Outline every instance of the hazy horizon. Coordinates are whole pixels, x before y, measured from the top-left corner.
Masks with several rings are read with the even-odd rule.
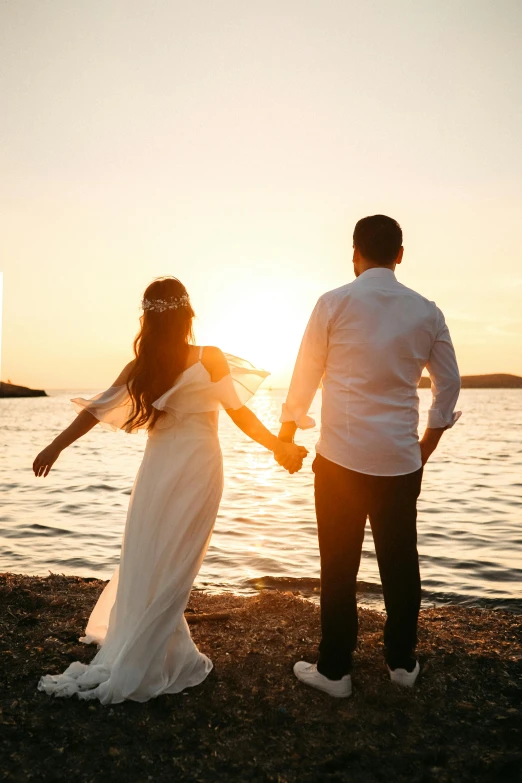
[[[156,276],[173,273],[187,285],[197,316],[197,342],[216,345],[272,371],[272,386],[286,387],[306,322],[318,295],[352,280],[351,235],[357,218],[381,212],[397,218],[404,229],[405,255],[397,279],[438,303],[448,318],[462,374],[522,373],[522,253],[518,236],[522,203],[522,106],[520,99],[522,4],[513,0],[420,1],[268,0],[145,4],[136,0],[53,0],[53,4],[8,0],[0,6],[0,98],[2,107],[0,204],[4,218],[0,239],[0,271],[4,272],[2,379],[39,388],[101,388],[110,385],[130,356],[143,288]]]

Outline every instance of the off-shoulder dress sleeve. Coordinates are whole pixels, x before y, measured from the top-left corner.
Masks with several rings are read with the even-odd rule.
[[[252,397],[269,373],[256,367],[249,362],[229,354],[225,354],[231,372],[217,382],[212,382],[208,372],[200,361],[191,367],[173,387],[153,403],[154,407],[176,416],[180,414],[216,411],[223,409],[240,409]]]
[[[248,361],[229,354],[225,354],[230,369],[230,373],[214,384],[216,395],[219,403],[223,409],[238,409],[247,403],[254,395],[269,373],[256,367]]]
[[[212,382],[208,372],[200,361],[179,376],[174,385],[152,404],[155,408],[171,415],[160,418],[154,427],[159,429],[171,426],[179,414],[204,412],[242,408],[255,393],[269,373],[256,367],[246,360],[225,353],[231,371],[218,382]],[[94,416],[104,428],[113,431],[119,429],[132,434],[140,429],[147,429],[147,423],[133,428],[126,424],[133,410],[132,403],[127,387],[123,385],[110,388],[90,399],[78,398],[71,400],[77,413],[86,410]]]
[[[71,400],[74,408],[77,413],[85,410],[92,414],[100,423],[102,427],[108,430],[115,431],[119,429],[129,433],[138,431],[137,430],[125,425],[132,412],[132,402],[129,394],[126,385],[111,387],[106,390],[89,399],[79,398],[75,398]],[[142,428],[147,428],[144,424]]]

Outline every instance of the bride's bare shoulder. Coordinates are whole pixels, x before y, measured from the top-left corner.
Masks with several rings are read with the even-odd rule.
[[[126,384],[129,377],[131,371],[135,363],[135,360],[132,360],[125,366],[121,372],[112,385],[114,387]]]
[[[214,346],[204,346],[202,350],[201,361],[203,365],[210,375],[212,382],[217,382],[230,373],[230,369],[225,356],[221,350]]]

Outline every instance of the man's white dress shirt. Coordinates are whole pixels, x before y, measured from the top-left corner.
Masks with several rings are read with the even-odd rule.
[[[419,405],[417,390],[423,369],[427,368],[431,378],[433,398],[428,420],[428,428],[452,427],[460,414],[454,412],[460,389],[460,377],[453,345],[442,313],[435,304],[398,282],[393,271],[386,268],[371,268],[350,283],[321,296],[313,311],[302,341],[281,421],[295,421],[298,427],[304,429],[314,426],[315,422],[307,414],[321,380],[323,385],[320,441],[317,445],[317,453],[337,464],[361,473],[384,476],[402,475],[418,470],[422,464],[418,437]]]

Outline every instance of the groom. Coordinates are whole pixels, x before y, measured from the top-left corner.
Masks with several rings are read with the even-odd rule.
[[[460,414],[454,412],[461,385],[455,354],[443,314],[435,304],[397,281],[394,268],[403,261],[402,230],[396,221],[380,214],[359,220],[353,234],[353,263],[356,280],[319,297],[303,338],[281,420],[280,439],[292,441],[297,428],[307,429],[315,424],[307,414],[322,379],[321,433],[313,468],[315,475],[315,501],[321,562],[321,616],[322,634],[317,665],[299,661],[293,668],[298,679],[335,697],[348,697],[351,693],[352,654],[356,647],[358,629],[356,583],[367,516],[372,529],[387,615],[384,634],[385,655],[392,682],[412,687],[420,670],[415,651],[421,592],[417,547],[416,515],[424,465],[435,450],[444,431],[453,426]],[[433,398],[426,431],[419,443],[417,388],[425,366],[431,377]]]

